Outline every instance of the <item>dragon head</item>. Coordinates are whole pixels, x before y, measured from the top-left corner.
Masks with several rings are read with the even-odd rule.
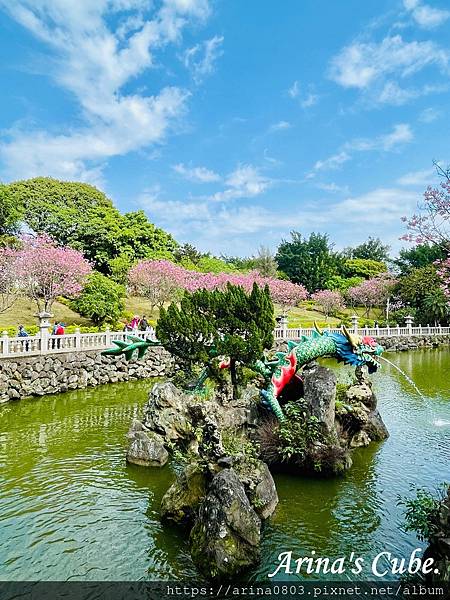
[[[337,358],[347,364],[358,366],[366,365],[370,374],[377,370],[379,363],[376,359],[377,356],[381,355],[384,350],[382,346],[377,343],[375,339],[369,336],[360,336],[349,332],[344,325],[342,333],[335,333],[329,334],[335,342],[337,347]]]

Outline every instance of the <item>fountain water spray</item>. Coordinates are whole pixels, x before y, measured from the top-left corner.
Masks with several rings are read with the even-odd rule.
[[[383,356],[380,355],[376,357],[386,362],[396,369],[397,371],[401,373],[406,380],[413,388],[421,398],[426,399],[425,397],[419,389],[411,378],[399,367],[394,363],[389,360]]]

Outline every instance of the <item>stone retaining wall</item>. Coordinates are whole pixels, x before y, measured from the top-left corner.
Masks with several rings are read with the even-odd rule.
[[[31,357],[21,357],[4,359],[0,360],[0,403],[31,396],[39,396],[108,383],[164,376],[169,374],[173,368],[174,362],[170,354],[161,348],[149,349],[144,359],[140,360],[127,362],[124,357],[102,357],[99,351],[70,353]]]
[[[421,335],[423,336],[414,335],[412,336],[390,337],[377,337],[377,342],[384,347],[386,351],[405,351],[426,348],[433,348],[450,344],[450,335],[442,335],[438,336],[432,335]]]

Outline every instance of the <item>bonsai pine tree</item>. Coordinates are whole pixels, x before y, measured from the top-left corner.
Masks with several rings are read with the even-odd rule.
[[[158,338],[167,349],[186,363],[208,363],[213,356],[225,356],[229,358],[230,370],[234,399],[238,393],[238,366],[250,365],[262,356],[264,350],[269,348],[273,345],[274,309],[268,288],[261,289],[255,283],[249,295],[241,287],[228,284],[225,290],[200,290],[193,293],[185,292],[179,306],[173,303],[166,309],[162,309],[156,331]]]

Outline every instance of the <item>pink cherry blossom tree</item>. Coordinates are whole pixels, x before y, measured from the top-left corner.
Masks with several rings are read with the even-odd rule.
[[[437,273],[441,279],[442,283],[442,288],[450,303],[450,253],[447,258],[442,261],[438,261],[436,264],[437,269]]]
[[[402,219],[406,224],[408,233],[400,238],[418,244],[427,243],[438,244],[450,249],[450,169],[442,169],[439,165],[435,163],[438,174],[444,178],[438,187],[431,187],[430,185],[424,193],[424,200],[418,207],[418,212],[410,217],[403,217]]]
[[[81,291],[86,280],[92,269],[89,263],[80,252],[68,247],[59,247],[49,236],[42,235],[37,237],[27,236],[23,238],[23,246],[17,252],[16,266],[18,283],[24,295],[35,301],[39,312],[44,311],[49,312],[55,299],[59,296],[76,297]]]
[[[342,295],[339,291],[327,290],[320,290],[311,295],[311,299],[318,305],[327,318],[332,315],[339,311],[343,310],[345,307]]]
[[[10,248],[0,248],[0,314],[11,308],[20,294],[20,288],[18,280],[17,265],[17,250]]]
[[[268,277],[262,277],[256,270],[246,274],[214,273],[204,273],[186,269],[167,260],[146,260],[138,263],[129,271],[129,282],[132,290],[148,299],[152,310],[156,307],[162,307],[165,303],[176,299],[180,290],[185,290],[192,292],[201,289],[213,290],[218,289],[224,289],[228,283],[242,287],[247,293],[251,292],[254,283],[261,287],[268,285],[273,301],[281,305],[283,311],[307,297],[308,293],[304,287],[290,282]]]
[[[394,280],[392,277],[381,276],[363,281],[360,285],[350,288],[347,293],[348,297],[353,304],[359,305],[365,307],[365,316],[368,317],[371,308],[384,305],[388,298],[394,284]]]

